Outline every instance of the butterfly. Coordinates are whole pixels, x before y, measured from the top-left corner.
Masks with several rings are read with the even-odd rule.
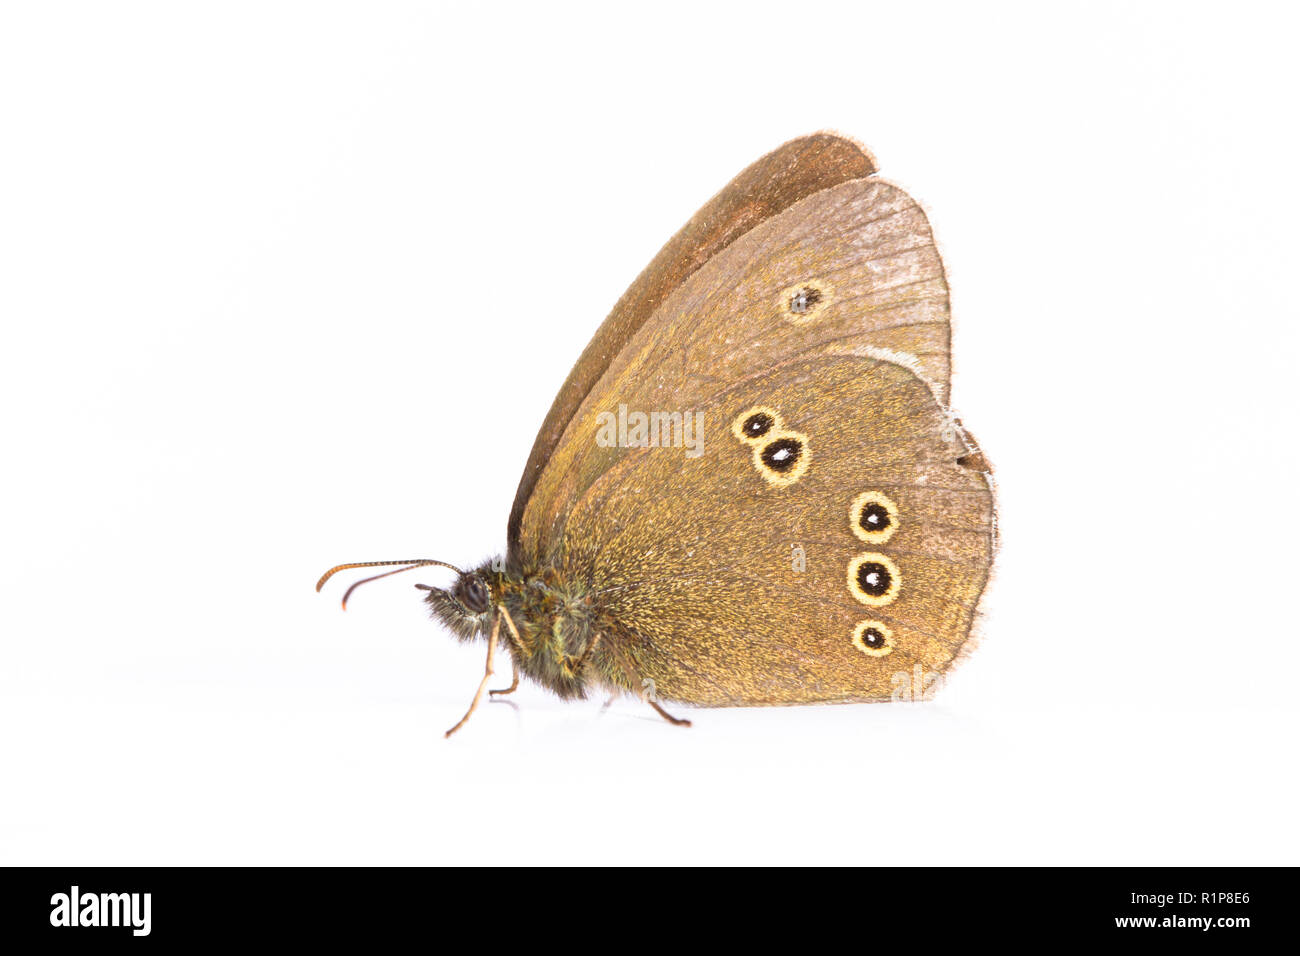
[[[900,674],[942,675],[966,648],[996,546],[992,471],[969,432],[950,412],[949,288],[926,214],[907,193],[878,176],[875,158],[853,139],[823,132],[790,141],[741,172],[676,233],[616,304],[564,382],[534,441],[508,521],[506,554],[469,570],[431,559],[340,564],[321,577],[316,590],[341,569],[400,566],[354,583],[342,601],[360,584],[419,567],[443,566],[458,575],[448,590],[420,584],[433,617],[463,642],[487,638],[487,665],[469,709],[447,736],[464,725],[484,697],[498,646],[504,643],[513,665],[512,693],[524,676],[567,699],[596,691],[637,694],[671,723],[690,724],[661,705],[740,706],[889,700],[897,695]]]

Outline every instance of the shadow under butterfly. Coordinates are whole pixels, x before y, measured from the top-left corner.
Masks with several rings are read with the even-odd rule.
[[[458,574],[449,590],[420,584],[434,617],[462,641],[488,639],[486,672],[457,731],[483,699],[498,644],[505,643],[513,663],[512,693],[523,675],[567,699],[594,691],[637,694],[672,723],[660,700],[710,707],[890,700],[898,673],[944,673],[966,646],[994,555],[996,531],[992,475],[972,437],[949,412],[950,332],[948,287],[925,213],[910,196],[876,176],[876,162],[860,143],[824,132],[791,141],[742,171],[672,238],[612,309],[561,388],[534,443],[509,517],[506,555],[469,570],[429,559],[341,564],[319,579],[317,591],[339,570],[401,565],[351,585],[342,603],[359,584],[419,567],[442,566]],[[693,450],[679,439],[689,423],[696,429]],[[621,415],[616,440],[607,440],[615,414]],[[647,412],[660,430],[645,434]]]

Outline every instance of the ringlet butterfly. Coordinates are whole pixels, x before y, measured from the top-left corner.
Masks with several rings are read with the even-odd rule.
[[[974,440],[948,409],[950,378],[949,298],[945,274],[924,212],[905,192],[876,176],[877,164],[865,148],[847,137],[821,132],[791,141],[743,170],[670,240],[612,309],[560,389],[533,445],[510,513],[505,556],[467,571],[430,559],[352,563],[332,568],[317,585],[344,569],[400,565],[351,586],[401,572],[433,565],[454,569],[458,578],[449,590],[421,584],[433,616],[463,642],[488,636],[486,671],[458,730],[482,700],[499,641],[506,643],[513,665],[512,693],[522,674],[565,698],[583,698],[592,690],[636,693],[673,724],[661,700],[709,707],[888,700],[895,695],[898,674],[945,672],[967,643],[996,545],[992,474]]]

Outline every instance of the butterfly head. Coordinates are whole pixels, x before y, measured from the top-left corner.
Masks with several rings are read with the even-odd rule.
[[[491,622],[492,610],[500,601],[504,576],[500,559],[486,562],[478,568],[466,571],[448,563],[431,559],[416,559],[403,561],[362,562],[340,565],[329,570],[317,583],[317,592],[338,571],[350,569],[401,566],[356,581],[344,593],[342,603],[345,610],[350,596],[360,585],[401,572],[434,565],[456,571],[457,578],[451,587],[446,589],[420,583],[415,586],[426,592],[425,602],[430,605],[433,616],[462,640],[470,640],[484,633]]]
[[[425,600],[430,606],[433,615],[461,640],[470,640],[484,633],[490,624],[492,610],[498,601],[500,573],[491,561],[476,569],[468,571],[458,571],[458,578],[450,588],[443,589],[425,585],[416,585],[426,592]]]

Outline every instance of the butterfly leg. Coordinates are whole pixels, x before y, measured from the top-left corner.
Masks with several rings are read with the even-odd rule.
[[[647,703],[664,719],[675,726],[691,727],[690,719],[675,718],[658,703],[655,693],[654,682],[648,678],[641,681],[639,695],[643,701]],[[619,655],[615,658],[629,679],[630,685],[633,689],[637,686],[636,675],[631,665]]]
[[[517,688],[519,684],[519,671],[518,664],[512,659],[512,683],[508,688],[498,689],[490,689],[489,694],[495,696],[503,696],[513,693]]]
[[[663,718],[670,723],[676,726],[691,727],[691,722],[689,719],[677,718],[668,713],[656,700],[651,699],[647,699],[647,703]]]
[[[460,721],[445,733],[445,737],[449,737],[467,722],[479,704],[487,684],[493,673],[492,664],[497,644],[502,614],[498,613],[495,618],[489,637],[485,668],[485,672],[469,708]]]
[[[498,623],[503,616],[516,647],[525,652],[525,646],[509,613],[503,605],[498,608]],[[517,661],[512,655],[512,683],[508,688],[491,690],[489,695],[504,696],[513,693],[519,685],[519,670]]]
[[[592,651],[600,644],[602,637],[602,633],[597,633],[593,639],[586,647],[571,668],[572,673],[576,675],[580,673],[583,666],[589,657]]]
[[[498,618],[504,617],[505,622],[510,633],[517,647],[527,652],[527,647],[524,643],[511,616],[503,603],[502,605],[498,605]]]

